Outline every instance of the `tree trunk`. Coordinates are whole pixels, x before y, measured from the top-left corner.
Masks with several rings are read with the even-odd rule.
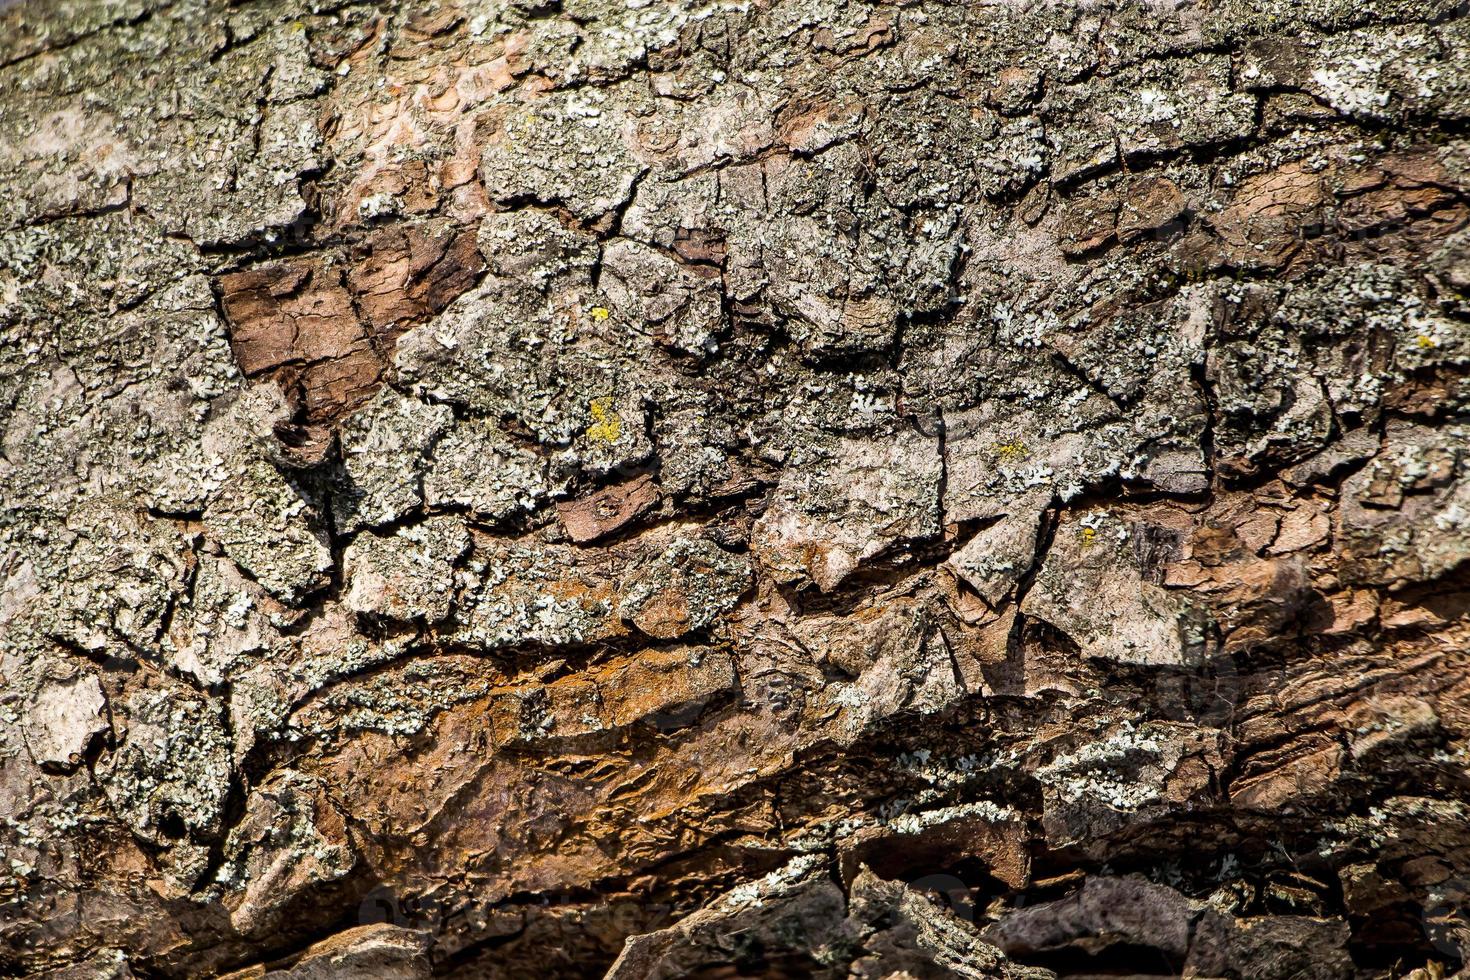
[[[0,450],[0,973],[57,977],[1015,977],[1110,975],[1287,978],[1445,977],[1470,955],[1470,20],[1445,0],[1099,3],[787,0],[478,0],[406,11],[381,0],[23,0],[0,9]]]

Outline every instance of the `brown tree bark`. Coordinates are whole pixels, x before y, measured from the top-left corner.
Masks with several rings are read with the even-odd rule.
[[[1447,1],[955,3],[938,0],[472,0],[406,9],[376,0],[23,0],[0,10],[0,974],[55,977],[1017,977],[1439,978],[1460,971],[1470,948],[1470,196],[1470,16]]]

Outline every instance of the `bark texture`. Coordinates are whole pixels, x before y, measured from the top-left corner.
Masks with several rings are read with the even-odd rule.
[[[436,6],[324,0],[23,0],[0,10],[0,974],[73,978],[613,977],[1018,978],[1099,975],[1435,980],[1460,970],[1470,943],[1470,16],[1446,0],[1166,0],[1072,3],[798,0],[461,0]]]

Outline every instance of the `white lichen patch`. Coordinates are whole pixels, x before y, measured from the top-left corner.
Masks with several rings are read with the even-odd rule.
[[[345,422],[341,434],[343,485],[334,514],[339,530],[349,532],[365,526],[375,526],[400,519],[422,503],[421,487],[426,458],[438,439],[453,423],[452,411],[446,406],[428,404],[401,396],[394,389],[385,387],[363,408]]]
[[[1188,600],[1145,578],[1132,540],[1137,530],[1102,511],[1072,516],[1059,525],[1041,569],[1021,604],[1023,613],[1044,620],[1073,639],[1084,657],[1156,666],[1195,663],[1203,653],[1201,637],[1202,612],[1195,610]]]
[[[61,681],[45,684],[36,691],[26,713],[24,724],[27,744],[35,761],[43,765],[68,766],[76,764],[92,738],[109,727],[103,711],[105,699],[95,674],[81,674],[69,681]]]
[[[220,830],[224,806],[233,775],[228,738],[216,705],[182,687],[172,686],[136,691],[121,705],[121,721],[125,727],[117,749],[98,766],[98,778],[116,815],[138,836],[156,845],[193,844],[210,841]]]
[[[364,531],[344,552],[344,571],[349,584],[344,603],[354,612],[402,620],[420,620],[434,624],[450,615],[454,585],[454,563],[469,549],[470,536],[457,517],[436,517],[385,536]]]
[[[767,569],[781,578],[807,578],[825,592],[836,588],[865,562],[901,543],[922,541],[939,533],[938,489],[941,470],[936,441],[909,430],[880,441],[850,439],[802,447],[800,456],[791,461],[769,509],[755,528],[753,547]]]

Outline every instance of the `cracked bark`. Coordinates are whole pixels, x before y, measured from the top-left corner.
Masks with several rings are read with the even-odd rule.
[[[370,0],[23,0],[0,7],[0,398],[0,974],[57,977],[1018,977],[1440,978],[1463,971],[1470,941],[1470,16],[1454,2],[1087,4],[467,0],[409,12]]]

